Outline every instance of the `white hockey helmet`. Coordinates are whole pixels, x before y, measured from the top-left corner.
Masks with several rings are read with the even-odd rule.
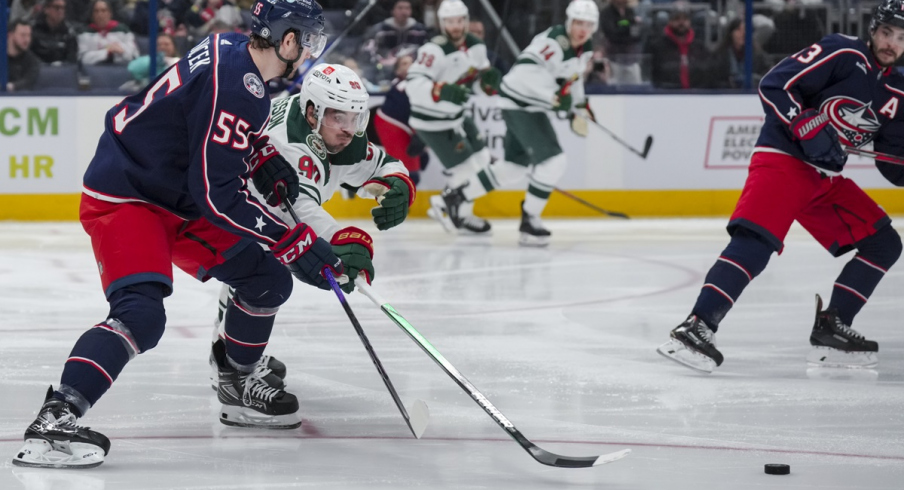
[[[469,19],[469,12],[468,8],[462,0],[443,0],[437,11],[437,16],[440,25],[441,31],[445,33],[444,23],[446,19],[453,18],[464,17],[465,26],[466,32]]]
[[[323,63],[316,66],[305,76],[301,90],[301,96],[302,108],[305,114],[308,102],[312,103],[315,109],[318,123],[315,131],[319,132],[321,126],[351,130],[360,135],[364,134],[369,118],[369,109],[368,105],[369,95],[358,75],[351,69],[343,65]],[[353,113],[353,118],[346,114],[334,114],[328,118],[323,117],[327,108]]]
[[[569,32],[573,20],[579,20],[593,23],[593,28],[592,32],[596,32],[599,24],[600,14],[597,4],[592,0],[574,0],[566,7],[566,27]]]

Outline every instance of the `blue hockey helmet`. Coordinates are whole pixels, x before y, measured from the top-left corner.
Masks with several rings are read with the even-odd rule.
[[[883,0],[875,9],[872,16],[868,32],[872,33],[876,31],[880,24],[887,24],[892,26],[904,28],[904,0]]]
[[[251,9],[252,19],[252,32],[264,39],[274,46],[278,46],[287,32],[295,32],[301,46],[308,49],[312,57],[319,57],[326,45],[326,36],[323,32],[325,25],[322,8],[316,0],[257,0]]]

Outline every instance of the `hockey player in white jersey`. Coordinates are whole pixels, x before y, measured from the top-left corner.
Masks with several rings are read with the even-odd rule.
[[[444,167],[447,187],[456,188],[463,184],[469,175],[487,167],[490,162],[490,154],[472,119],[465,115],[463,105],[467,100],[475,83],[488,95],[494,95],[498,89],[502,73],[490,66],[485,43],[467,31],[469,14],[467,6],[460,0],[444,0],[437,12],[442,33],[419,48],[416,60],[409,70],[407,90],[411,105],[410,125],[426,145],[433,150]],[[453,208],[439,196],[433,196],[428,214],[441,222],[448,232],[459,230],[472,233],[486,233],[491,230],[488,221],[473,216],[473,201],[456,202]]]
[[[583,89],[584,75],[593,52],[590,38],[598,27],[599,9],[592,0],[574,0],[567,7],[565,24],[552,27],[534,37],[531,43],[518,57],[514,66],[502,80],[500,89],[502,113],[507,129],[504,141],[504,159],[471,175],[463,185],[444,191],[443,199],[452,208],[458,203],[469,202],[528,173],[529,183],[525,199],[522,203],[519,244],[529,246],[544,246],[548,244],[550,233],[541,222],[540,216],[554,187],[566,169],[567,161],[550,120],[551,113],[561,111],[569,113],[573,130],[580,136],[587,135],[587,119],[594,119]]]
[[[300,193],[293,207],[300,220],[312,228],[318,236],[329,240],[334,253],[343,260],[348,282],[340,281],[342,289],[347,293],[353,292],[356,280],[372,281],[375,274],[373,263],[373,241],[367,232],[358,228],[339,224],[322,206],[341,187],[356,189],[360,197],[378,197],[381,204],[371,211],[378,230],[387,230],[405,221],[416,191],[404,165],[368,141],[365,131],[369,117],[368,94],[358,76],[350,69],[341,65],[319,64],[306,75],[300,94],[273,101],[267,133],[270,142],[298,173]],[[285,388],[286,365],[270,356],[264,356],[257,366],[257,374],[274,388]],[[233,290],[223,284],[214,338],[214,351],[217,344],[231,341],[225,334],[224,325],[229,320],[229,309],[237,307],[232,299]],[[279,181],[267,182],[259,177],[251,193],[264,199],[269,192],[273,192]],[[294,219],[284,208],[272,208],[273,212],[289,223]],[[265,159],[269,156],[262,152],[251,157]],[[259,426],[267,426],[259,417],[253,421]],[[211,363],[213,370],[217,369],[212,354]]]

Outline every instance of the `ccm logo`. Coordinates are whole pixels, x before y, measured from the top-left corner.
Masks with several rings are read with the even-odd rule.
[[[293,262],[296,260],[312,245],[313,241],[309,232],[288,250],[277,258],[284,264],[288,264]]]

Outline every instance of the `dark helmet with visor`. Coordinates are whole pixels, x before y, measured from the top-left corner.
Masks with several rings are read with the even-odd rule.
[[[286,33],[295,31],[300,47],[308,49],[311,57],[316,58],[322,53],[326,43],[326,36],[323,32],[325,24],[322,8],[316,0],[258,0],[251,8],[252,20],[252,32],[266,40],[273,46],[278,47]]]

